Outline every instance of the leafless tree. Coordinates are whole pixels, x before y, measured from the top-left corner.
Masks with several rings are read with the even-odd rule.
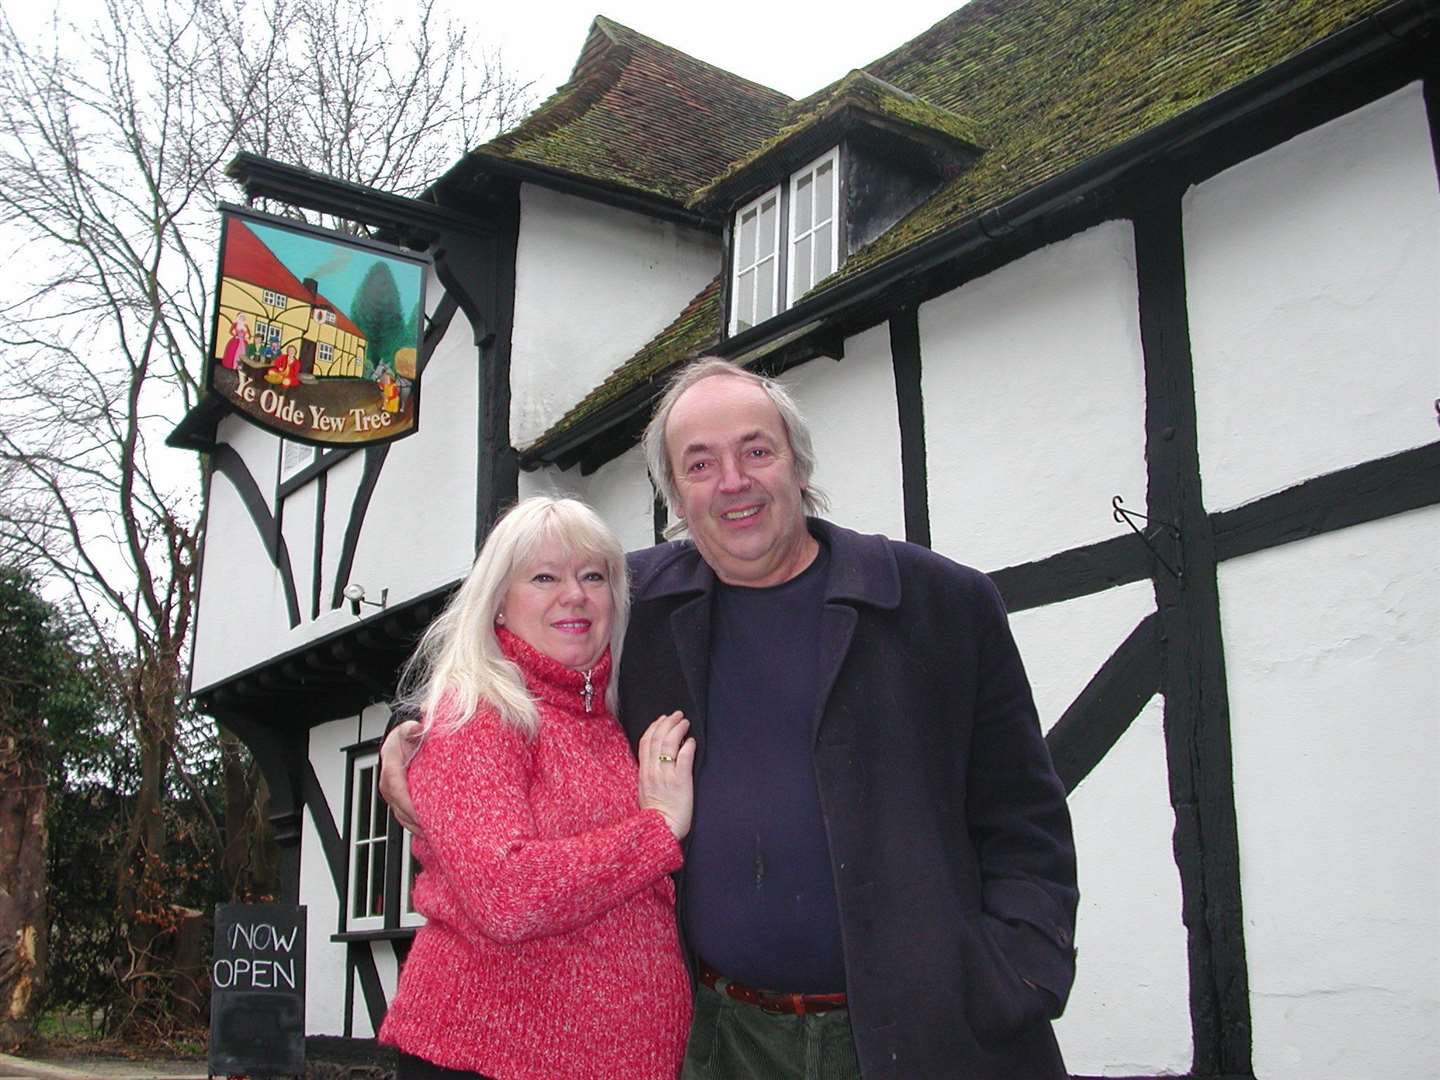
[[[427,2],[407,15],[377,14],[362,0],[106,0],[105,17],[76,26],[57,14],[38,31],[0,13],[0,242],[7,245],[6,283],[0,298],[0,557],[24,566],[77,601],[106,650],[102,660],[122,692],[142,764],[117,871],[121,923],[129,947],[120,972],[137,1017],[159,998],[157,943],[167,930],[161,803],[168,785],[186,783],[179,751],[187,646],[195,604],[199,478],[193,460],[160,444],[176,420],[197,401],[211,313],[217,199],[237,196],[222,175],[223,164],[241,149],[400,193],[415,193],[483,135],[511,122],[528,106],[527,89]]]

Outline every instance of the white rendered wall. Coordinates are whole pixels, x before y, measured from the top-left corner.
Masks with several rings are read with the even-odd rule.
[[[478,359],[471,326],[462,313],[457,313],[425,369],[419,432],[392,444],[370,501],[354,555],[349,581],[363,586],[372,600],[387,588],[392,606],[450,583],[467,572],[474,552],[478,455]],[[217,473],[212,479],[192,685],[196,691],[356,623],[348,605],[330,605],[349,520],[364,469],[364,450],[327,469],[320,615],[312,619],[316,479],[286,497],[281,520],[302,621],[291,629],[281,575],[266,555],[263,538],[227,478]],[[238,419],[224,420],[218,437],[241,453],[272,513],[277,489],[279,438]],[[435,511],[416,515],[417,497]],[[439,286],[431,281],[431,299],[436,302]],[[365,617],[373,617],[380,609],[366,608]]]
[[[419,433],[393,443],[372,496],[349,579],[364,586],[372,599],[387,585],[391,604],[421,595],[464,576],[473,558],[476,528],[476,494],[478,459],[479,361],[472,328],[462,312],[457,312],[424,372]],[[333,613],[331,630],[354,619],[344,605]],[[332,509],[348,520],[349,504]]]
[[[638,214],[526,184],[521,186],[521,217],[516,263],[516,289],[511,358],[511,438],[516,447],[527,446],[662,329],[721,270],[720,238]]]
[[[899,424],[887,322],[846,340],[844,361],[838,363],[823,356],[786,372],[781,381],[788,387],[810,424],[817,461],[815,482],[831,499],[830,517],[841,525],[866,533],[882,533],[896,539],[905,539]]]
[[[1074,1074],[1124,1076],[1187,1073],[1191,1064],[1193,1045],[1189,1008],[1187,937],[1182,920],[1181,886],[1172,848],[1174,818],[1170,803],[1163,725],[1163,700],[1157,695],[1145,707],[1115,745],[1070,797],[1081,898],[1075,938],[1078,953],[1077,974],[1067,1010],[1055,1027],[1068,1069]]]
[[[1218,569],[1234,755],[1234,770],[1256,1075],[1261,1080],[1431,1080],[1440,1074],[1440,784],[1440,674],[1436,644],[1440,637],[1440,509],[1428,508],[1226,562]]]
[[[1184,201],[1187,291],[1196,387],[1200,453],[1208,508],[1224,509],[1326,472],[1432,441],[1437,437],[1433,402],[1440,394],[1440,190],[1421,86],[1417,83],[1232,168],[1192,190]]]
[[[1048,731],[1140,622],[1156,610],[1152,583],[1147,579],[1065,602],[1011,613],[1010,624],[1029,679],[1043,730]]]
[[[300,903],[307,905],[307,955],[306,1034],[339,1036],[344,1034],[346,946],[331,941],[331,937],[339,928],[340,902],[313,817],[313,810],[307,806],[302,819],[300,882]],[[342,749],[356,741],[357,719],[352,716],[310,728],[307,753],[337,829],[343,829],[347,758]]]
[[[215,469],[210,480],[201,588],[192,657],[192,688],[198,690],[226,676],[257,665],[274,654],[276,640],[289,632],[288,610],[281,578],[267,555],[265,541],[230,479]],[[244,459],[269,510],[272,514],[278,471],[279,439],[233,416],[220,421],[219,436]]]
[[[1089,1075],[1147,1075],[1188,1070],[1193,1046],[1189,1016],[1187,938],[1181,915],[1180,883],[1171,844],[1174,819],[1170,804],[1160,697],[1149,703],[1110,752],[1069,798],[1076,838],[1081,898],[1075,939],[1080,954],[1075,987],[1057,1031],[1070,1072]],[[1014,613],[1010,622],[1029,676],[1043,728],[1049,730],[1136,626],[1155,609],[1153,586],[1145,580],[1070,601]]]
[[[654,541],[653,491],[641,451],[637,445],[588,476],[582,476],[578,467],[563,471],[547,468],[520,473],[518,490],[519,498],[540,494],[576,497],[590,504],[616,533],[627,552],[651,546]]]
[[[1145,507],[1144,396],[1132,230],[1128,222],[1110,222],[1042,249],[919,307],[932,543],[937,551],[986,571],[1037,559],[1074,546],[1122,535],[1126,527],[1112,520],[1111,498],[1118,493],[1137,510]]]

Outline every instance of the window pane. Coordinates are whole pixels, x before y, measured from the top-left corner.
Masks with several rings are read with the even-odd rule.
[[[741,216],[740,233],[737,254],[737,266],[743,269],[752,266],[755,260],[756,228],[757,215],[755,211],[751,211]]]
[[[812,236],[807,236],[796,242],[794,247],[793,260],[793,273],[794,287],[791,302],[799,299],[811,286],[811,256]]]
[[[362,840],[374,835],[371,829],[373,809],[372,805],[374,792],[373,768],[360,768],[357,780],[359,805],[355,827],[355,836],[357,840]]]
[[[361,844],[353,848],[354,868],[352,894],[352,917],[362,917],[366,915],[366,883],[369,879],[369,845]]]
[[[831,273],[834,268],[832,264],[832,236],[833,224],[827,223],[819,227],[814,234],[815,249],[814,262],[815,271],[813,280],[817,283]]]
[[[371,859],[370,896],[369,915],[383,915],[384,909],[384,894],[385,842],[381,840],[374,843]]]
[[[755,290],[756,271],[752,269],[747,271],[740,276],[736,302],[737,323],[739,328],[743,329],[754,324]]]
[[[814,221],[818,223],[830,219],[833,215],[833,202],[832,197],[834,177],[834,169],[833,162],[827,162],[816,171],[816,188],[814,196],[815,206]]]
[[[795,191],[795,200],[792,218],[793,222],[792,233],[806,232],[812,227],[812,191],[814,179],[813,175],[808,175],[798,181]]]
[[[378,795],[377,790],[372,798],[374,813],[371,835],[377,837],[385,837],[387,830],[387,822],[388,808],[385,802]],[[378,786],[378,774],[375,778]]]
[[[763,203],[761,207],[759,223],[760,231],[758,238],[758,253],[761,258],[775,254],[777,198],[772,196]]]
[[[755,321],[757,324],[774,315],[774,282],[775,260],[771,258],[760,264],[756,269]]]

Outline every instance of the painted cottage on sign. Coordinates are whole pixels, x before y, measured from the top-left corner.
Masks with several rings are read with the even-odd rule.
[[[1057,1036],[1075,1075],[1293,1078],[1428,1077],[1440,1074],[1440,834],[1437,633],[1440,629],[1440,179],[1440,11],[1431,0],[1224,0],[1183,6],[1139,0],[975,0],[918,37],[805,99],[795,101],[597,17],[568,83],[515,130],[469,153],[416,201],[370,191],[256,157],[234,163],[249,192],[364,222],[434,259],[418,373],[427,388],[416,434],[370,448],[298,449],[207,403],[180,424],[173,441],[208,452],[207,524],[192,683],[198,705],[245,739],[268,775],[288,897],[309,905],[308,1029],[312,1056],[367,1051],[414,933],[409,846],[375,794],[377,752],[399,663],[469,565],[490,521],[518,495],[560,489],[589,499],[633,547],[653,543],[666,523],[635,442],[664,379],[688,358],[713,352],[779,375],[809,415],[836,521],[926,545],[991,574],[1006,598],[1058,768],[1070,792],[1080,859],[1079,976]]]

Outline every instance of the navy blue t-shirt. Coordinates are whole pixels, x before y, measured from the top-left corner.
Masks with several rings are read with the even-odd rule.
[[[831,993],[846,989],[838,908],[812,757],[817,694],[819,627],[828,576],[829,552],[823,545],[814,562],[796,578],[772,588],[746,588],[716,584],[713,598],[709,682],[703,760],[696,777],[696,811],[686,857],[684,915],[687,938],[696,955],[726,976],[751,986],[791,993]]]

